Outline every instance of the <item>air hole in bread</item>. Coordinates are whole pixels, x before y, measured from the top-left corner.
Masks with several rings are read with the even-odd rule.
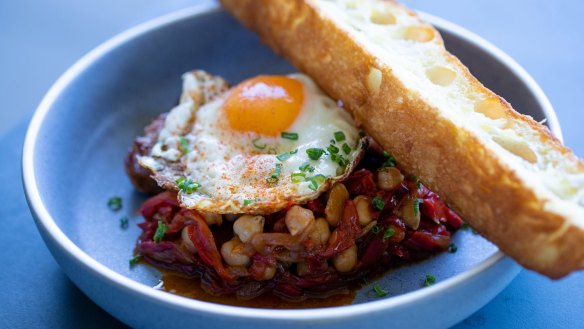
[[[501,102],[498,97],[491,97],[493,98],[488,98],[484,100],[477,102],[474,109],[477,112],[482,114],[491,119],[496,119],[505,118],[506,114],[506,110],[504,106]]]
[[[537,156],[533,150],[529,146],[526,142],[515,140],[508,138],[494,137],[493,140],[502,147],[511,153],[531,163],[537,163]]]
[[[368,76],[367,77],[367,88],[371,94],[376,94],[379,90],[381,85],[382,79],[382,74],[380,70],[374,67],[372,67],[369,72]]]
[[[404,39],[409,40],[421,42],[426,42],[431,41],[434,37],[434,31],[431,27],[423,26],[410,26],[405,30],[404,35]]]
[[[433,83],[440,86],[448,86],[453,82],[456,77],[456,72],[446,67],[442,66],[436,66],[426,70],[426,74],[431,81]]]
[[[392,25],[396,23],[396,17],[387,9],[374,9],[371,13],[370,19],[372,23],[380,25]]]

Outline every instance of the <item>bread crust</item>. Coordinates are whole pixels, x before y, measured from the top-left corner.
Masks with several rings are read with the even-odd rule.
[[[342,100],[344,105],[369,134],[398,159],[401,168],[420,177],[424,184],[434,190],[475,229],[523,266],[553,278],[559,278],[584,267],[584,230],[570,222],[567,218],[546,210],[545,202],[539,197],[474,134],[458,126],[440,114],[440,110],[425,102],[419,91],[409,89],[375,56],[367,51],[345,31],[338,26],[310,0],[221,0],[223,6],[245,25],[259,34],[262,40],[278,53],[290,60],[298,69],[308,74],[332,97]],[[514,111],[508,103],[501,99],[507,109],[507,116],[527,123],[540,137],[540,142],[549,144],[568,158],[578,161],[571,151],[563,146],[545,127]],[[479,82],[457,58],[444,50],[442,56],[461,68],[474,89],[486,95],[497,96]],[[374,92],[366,85],[372,66],[380,71],[382,78],[378,90]],[[580,160],[578,167],[584,171],[584,165]]]

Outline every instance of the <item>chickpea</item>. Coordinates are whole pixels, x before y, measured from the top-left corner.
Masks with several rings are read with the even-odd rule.
[[[244,250],[245,248],[244,244],[236,237],[224,243],[221,247],[221,254],[226,263],[231,266],[248,266],[250,262],[250,256],[246,255]]]
[[[394,167],[386,167],[388,168],[383,168],[379,170],[377,178],[377,184],[379,188],[386,191],[390,191],[396,188],[403,181],[404,177],[398,169]]]
[[[402,203],[399,211],[401,216],[400,216],[403,221],[405,225],[413,229],[418,229],[420,222],[420,212],[417,198],[407,197]]]
[[[357,259],[357,245],[352,245],[352,246],[334,257],[333,260],[333,264],[336,270],[340,272],[345,273],[351,271],[355,267]]]
[[[369,197],[362,195],[355,197],[354,201],[361,226],[365,226],[371,222],[372,218],[370,210],[371,200]]]
[[[337,240],[338,236],[338,232],[336,228],[329,236],[328,243],[330,244],[332,244]]]
[[[313,229],[309,235],[309,237],[313,242],[317,244],[322,245],[326,244],[331,234],[328,222],[323,218],[318,218],[315,222]]]
[[[263,232],[265,218],[261,216],[243,215],[237,219],[233,225],[233,231],[239,238],[242,242],[246,243],[250,241],[254,234]]]
[[[222,223],[222,216],[223,215],[214,213],[208,212],[202,212],[202,214],[207,224],[210,226],[214,224],[221,225]]]
[[[264,270],[263,277],[261,280],[268,280],[272,279],[275,275],[276,271],[276,268],[277,267],[268,265]]]
[[[190,238],[188,232],[188,226],[187,226],[182,229],[181,234],[182,244],[189,252],[193,253],[197,253],[197,250]]]
[[[300,262],[296,264],[296,270],[298,275],[301,276],[302,276],[308,273],[308,266],[306,262]]]
[[[290,208],[286,214],[285,221],[287,227],[289,231],[292,236],[296,236],[301,233],[305,231],[314,221],[314,215],[312,211],[308,209],[295,205]]]
[[[238,214],[224,214],[223,217],[223,219],[227,220],[229,222],[233,222],[239,218],[241,216]]]
[[[343,212],[344,206],[345,201],[349,198],[349,194],[346,188],[342,183],[338,183],[331,189],[329,197],[327,204],[325,208],[326,219],[331,226],[336,227],[341,218]]]

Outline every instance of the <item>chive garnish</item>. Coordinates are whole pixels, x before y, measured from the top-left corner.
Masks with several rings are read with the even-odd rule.
[[[292,173],[291,176],[291,181],[294,183],[299,183],[305,180],[306,175],[303,173]]]
[[[394,228],[393,227],[389,227],[384,233],[383,238],[383,240],[386,240],[394,236],[396,232]]]
[[[113,211],[119,211],[122,207],[122,198],[117,196],[114,196],[109,199],[107,204],[109,208]]]
[[[338,154],[331,154],[331,160],[335,162],[340,166],[342,167],[346,167],[350,162],[342,155]]]
[[[414,215],[417,216],[419,214],[420,210],[420,204],[423,203],[423,199],[417,198],[413,200]]]
[[[258,137],[253,140],[252,141],[253,146],[258,149],[262,150],[266,148],[267,144],[263,144],[263,145],[257,143],[261,140],[261,137]]]
[[[188,194],[191,194],[198,190],[201,186],[200,184],[184,177],[181,177],[175,181],[179,189]]]
[[[421,183],[418,177],[416,176],[412,176],[411,180],[412,179],[415,183],[416,187],[416,189],[420,189],[421,185]]]
[[[183,136],[181,136],[180,139],[180,143],[183,154],[184,155],[186,155],[188,153],[189,149],[189,143],[188,139]]]
[[[377,225],[373,226],[371,229],[372,233],[377,234],[381,231],[381,228]]]
[[[385,203],[381,197],[377,196],[372,199],[372,205],[377,209],[381,211],[384,208],[385,204]]]
[[[275,183],[279,180],[279,176],[281,172],[281,170],[282,164],[278,163],[276,163],[275,166],[275,168],[270,177],[269,177],[265,180],[269,183]]]
[[[331,139],[330,142],[330,144],[334,144],[332,145],[336,144],[336,141],[333,139]]]
[[[299,171],[300,170],[304,172],[309,171],[307,172],[312,172],[316,169],[307,162],[305,162],[299,167]]]
[[[311,160],[317,160],[324,154],[324,150],[320,148],[310,148],[306,150],[306,152]]]
[[[243,203],[245,207],[246,206],[247,206],[255,202],[255,200],[251,199],[245,199]]]
[[[339,148],[333,145],[329,145],[327,148],[328,152],[332,154],[337,154],[339,152]]]
[[[290,158],[291,157],[291,153],[287,152],[283,153],[275,157],[280,161],[284,161]]]
[[[298,140],[299,135],[297,134],[299,133],[289,132],[282,132],[281,135],[282,138],[292,140]]]
[[[455,243],[451,243],[448,248],[448,252],[451,253],[456,253],[458,249],[457,245]]]
[[[383,153],[384,158],[386,159],[384,163],[381,165],[384,167],[392,167],[396,166],[397,162],[395,158],[389,152],[385,151]]]
[[[384,297],[388,295],[388,292],[387,292],[381,288],[379,284],[377,284],[373,286],[373,289],[377,296],[380,297]]]
[[[158,243],[159,242],[163,239],[168,227],[166,224],[159,220],[158,223],[157,229],[153,237],[153,241]]]
[[[122,229],[126,229],[129,225],[129,221],[128,217],[125,216],[120,219],[120,226]]]
[[[129,260],[129,264],[131,268],[132,267],[136,265],[139,260],[141,256],[141,255],[138,254],[134,256]]]
[[[295,150],[288,152],[291,154],[296,154],[298,151],[298,149],[295,149]]]
[[[429,274],[427,274],[424,282],[424,286],[430,286],[436,283],[436,279],[433,275]]]
[[[326,180],[326,176],[325,176],[321,174],[318,174],[307,179],[310,181],[309,188],[312,190],[316,191],[320,185],[321,184]]]
[[[346,143],[344,143],[342,147],[343,151],[346,155],[350,154],[351,150],[351,147]]]
[[[342,131],[338,131],[334,133],[334,137],[336,141],[341,142],[339,141],[344,141],[345,139],[345,135]]]

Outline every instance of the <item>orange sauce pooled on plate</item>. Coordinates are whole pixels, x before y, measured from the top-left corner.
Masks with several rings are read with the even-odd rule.
[[[208,302],[233,306],[273,309],[295,309],[318,308],[341,306],[351,304],[356,294],[356,289],[350,289],[348,294],[331,296],[326,298],[313,298],[298,302],[292,302],[283,300],[269,293],[267,293],[250,300],[240,300],[233,296],[214,296],[207,293],[200,287],[200,279],[186,278],[167,271],[163,271],[162,279],[164,291],[190,298]]]

